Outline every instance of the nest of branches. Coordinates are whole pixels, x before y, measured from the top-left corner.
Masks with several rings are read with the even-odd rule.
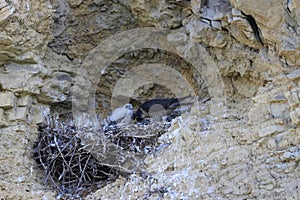
[[[55,189],[60,197],[74,199],[82,197],[94,190],[106,184],[107,183],[116,179],[117,172],[113,169],[101,164],[86,150],[84,148],[79,137],[77,135],[76,127],[55,121],[55,123],[45,124],[39,127],[39,135],[33,147],[33,156],[38,165],[44,172],[44,178],[45,184],[49,185]]]
[[[162,134],[164,134],[171,125],[171,123],[165,122],[148,122],[146,123],[132,124],[120,128],[116,126],[105,132],[105,136],[113,143],[121,147],[125,150],[132,151],[136,153],[142,153],[147,154],[155,152],[158,139]]]
[[[79,199],[115,180],[120,175],[127,175],[119,168],[115,168],[110,163],[106,163],[98,157],[94,156],[84,144],[81,137],[79,136],[78,131],[71,121],[65,123],[51,117],[49,117],[44,124],[39,126],[39,135],[33,146],[33,157],[36,162],[38,167],[42,169],[44,177],[44,183],[51,186],[58,194],[58,198],[73,199]],[[143,154],[148,154],[157,150],[157,141],[158,137],[165,133],[170,124],[160,123],[157,122],[148,124],[132,125],[125,127],[114,127],[107,131],[99,134],[106,138],[101,141],[106,141],[123,149],[132,152],[133,157],[136,153]]]

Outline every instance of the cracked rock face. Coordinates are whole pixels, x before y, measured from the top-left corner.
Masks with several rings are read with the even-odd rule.
[[[182,26],[182,22],[184,15],[184,8],[188,6],[189,6],[190,2],[188,1],[183,0],[177,1],[171,1],[165,0],[161,1],[155,0],[152,0],[148,1],[132,1],[128,6],[135,17],[142,21],[142,22],[153,26],[157,26],[157,25],[164,28],[178,28],[178,27]]]
[[[55,199],[56,193],[43,186],[40,172],[31,157],[31,147],[37,136],[37,124],[43,122],[45,116],[57,112],[63,116],[76,113],[84,124],[95,123],[85,116],[95,115],[94,121],[104,119],[116,108],[128,102],[133,103],[135,110],[140,102],[159,97],[182,97],[192,92],[199,105],[194,106],[191,111],[174,120],[168,132],[159,137],[159,147],[153,155],[149,154],[144,161],[148,174],[133,174],[127,178],[123,177],[90,195],[86,199],[162,198],[171,199],[297,199],[299,195],[300,109],[300,71],[299,35],[300,3],[295,0],[269,0],[252,2],[244,0],[162,0],[121,0],[117,1],[101,0],[8,1],[0,0],[0,172],[0,199]]]

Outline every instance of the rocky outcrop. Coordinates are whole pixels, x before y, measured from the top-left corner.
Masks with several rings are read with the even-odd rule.
[[[55,193],[43,185],[40,172],[36,167],[31,155],[31,147],[37,136],[37,127],[50,112],[73,113],[78,123],[92,125],[98,120],[107,116],[112,110],[125,102],[137,103],[153,97],[172,96],[182,97],[189,93],[198,101],[191,111],[174,121],[169,131],[159,138],[160,147],[155,154],[147,156],[145,161],[148,174],[134,174],[127,178],[121,178],[90,195],[86,199],[158,198],[177,199],[250,199],[297,199],[299,195],[299,144],[300,104],[299,87],[300,73],[298,68],[300,63],[299,44],[300,4],[294,0],[271,0],[252,2],[244,0],[191,0],[163,1],[121,0],[117,1],[99,0],[12,1],[0,0],[0,161],[0,199],[55,199]],[[92,119],[85,117],[93,115]]]

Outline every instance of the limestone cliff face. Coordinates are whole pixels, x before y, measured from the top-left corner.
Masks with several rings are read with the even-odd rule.
[[[45,115],[55,112],[73,112],[77,117],[87,113],[105,117],[115,108],[126,102],[133,103],[157,96],[182,96],[192,93],[198,102],[190,113],[175,121],[169,131],[159,139],[161,144],[167,143],[171,145],[146,158],[147,171],[151,174],[151,179],[145,179],[138,175],[132,175],[129,180],[122,178],[90,195],[86,199],[117,199],[142,198],[152,193],[150,198],[183,199],[299,199],[300,119],[300,5],[297,0],[271,0],[259,1],[235,0],[173,0],[121,0],[117,1],[101,0],[44,0],[34,1],[0,0],[0,172],[0,199],[55,199],[54,192],[43,186],[40,176],[31,157],[31,147],[37,136],[37,124],[43,121]]]

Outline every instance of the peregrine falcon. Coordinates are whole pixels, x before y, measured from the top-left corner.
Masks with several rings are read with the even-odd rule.
[[[195,102],[184,103],[179,103],[185,99],[190,97],[190,94],[189,96],[181,98],[172,98],[158,99],[154,99],[147,101],[140,106],[135,113],[134,112],[133,118],[138,121],[142,121],[145,117],[149,117],[155,120],[156,121],[161,121],[162,117],[166,115],[170,115],[171,113],[182,105],[190,105],[194,103]]]
[[[115,109],[109,117],[107,117],[106,122],[104,126],[104,130],[106,130],[109,126],[114,125],[114,126],[116,125],[119,127],[128,125],[132,123],[133,113],[133,107],[131,104],[127,103],[122,107]]]

